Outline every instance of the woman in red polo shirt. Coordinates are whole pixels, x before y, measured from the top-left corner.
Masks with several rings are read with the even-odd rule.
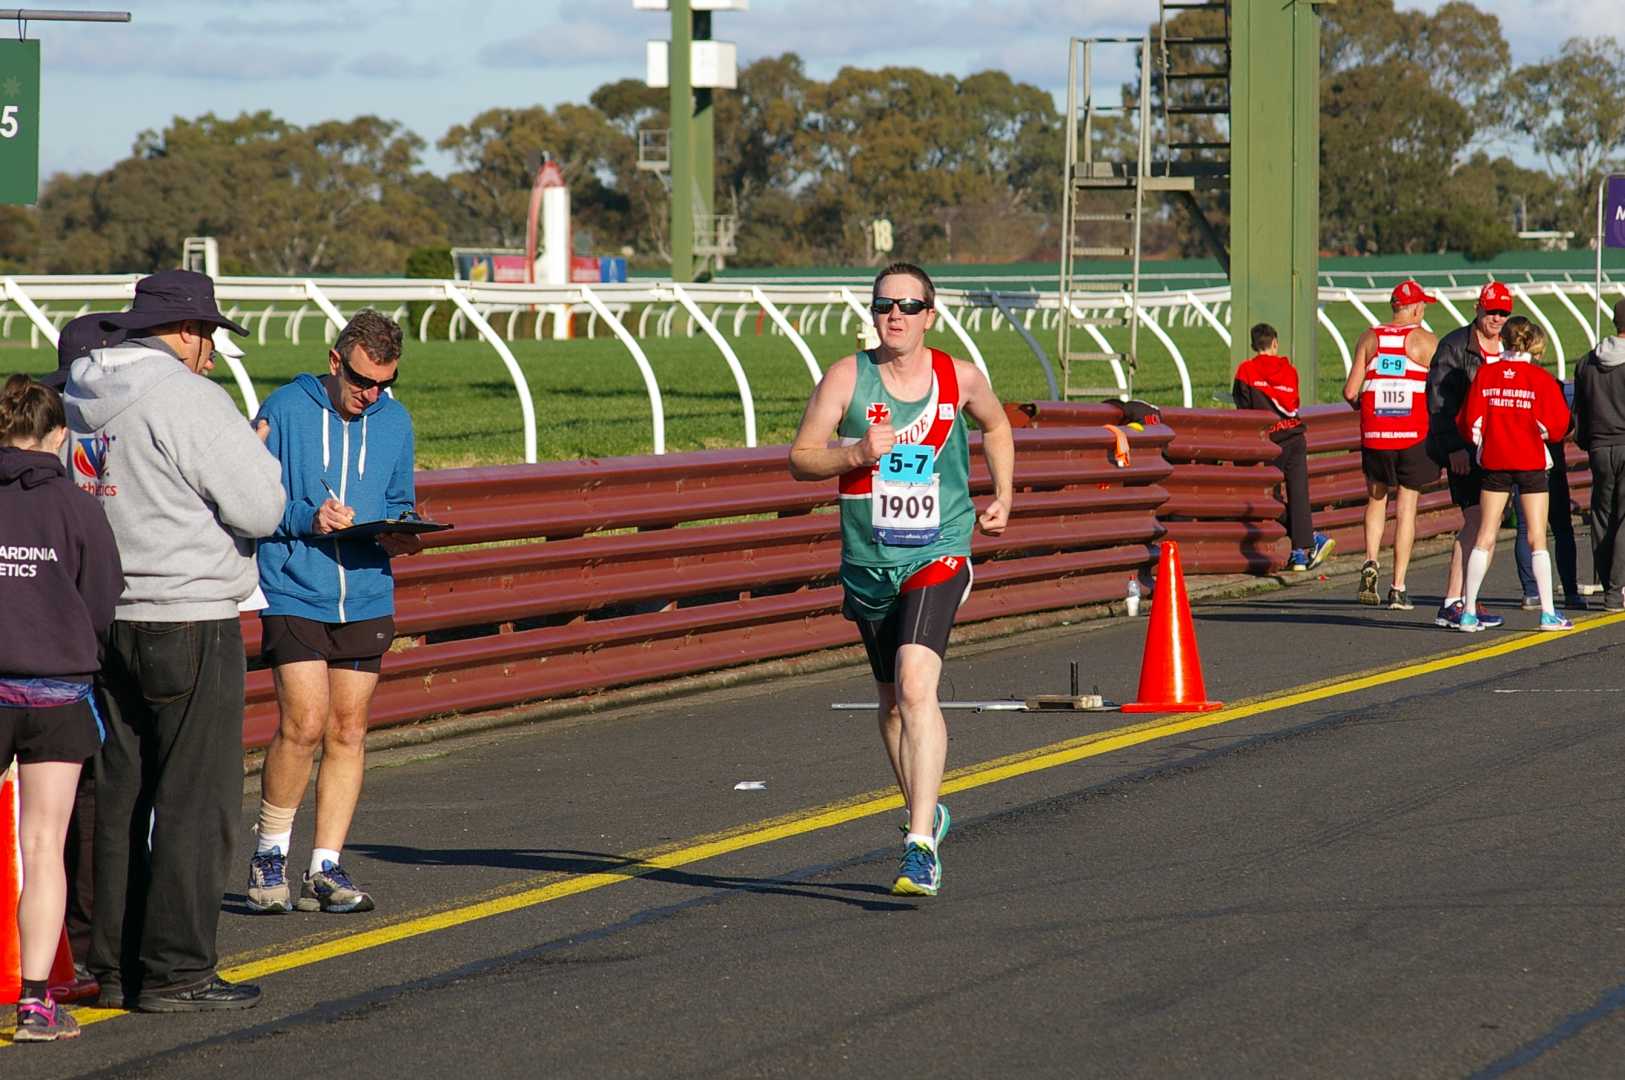
[[[1514,486],[1520,491],[1520,513],[1528,523],[1533,568],[1542,607],[1539,628],[1545,632],[1572,629],[1572,622],[1554,611],[1551,562],[1546,542],[1548,504],[1547,471],[1552,463],[1546,443],[1565,434],[1571,419],[1561,384],[1539,364],[1547,343],[1541,328],[1522,316],[1509,319],[1501,331],[1503,350],[1500,358],[1481,365],[1456,421],[1463,436],[1472,446],[1483,476],[1479,530],[1466,567],[1466,600],[1459,629],[1470,633],[1484,628],[1476,613],[1477,596],[1487,573],[1502,517]]]

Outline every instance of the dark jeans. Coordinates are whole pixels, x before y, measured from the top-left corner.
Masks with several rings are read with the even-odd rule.
[[[1573,600],[1579,597],[1576,542],[1570,505],[1571,497],[1568,477],[1561,444],[1551,444],[1550,449],[1555,466],[1547,471],[1547,490],[1549,495],[1548,524],[1553,539],[1552,554],[1555,568],[1565,599]],[[1524,597],[1532,597],[1538,593],[1532,569],[1532,548],[1528,539],[1527,526],[1515,493],[1512,502],[1518,513],[1514,551],[1516,567]]]
[[[1275,463],[1283,473],[1286,510],[1285,521],[1292,549],[1310,549],[1313,545],[1313,525],[1309,494],[1309,478],[1307,462],[1307,440],[1301,428],[1292,431],[1280,433],[1285,437],[1276,438],[1281,451]]]
[[[1625,586],[1625,545],[1619,542],[1621,528],[1625,521],[1625,446],[1603,446],[1590,450],[1589,455],[1593,481],[1590,514],[1595,573],[1599,582],[1611,593],[1618,594]]]
[[[76,964],[86,966],[91,942],[94,895],[93,857],[95,810],[95,758],[85,763],[80,776],[65,846],[65,863],[68,891],[65,923],[71,951]]]
[[[95,913],[89,968],[105,987],[121,985],[127,1000],[142,990],[186,989],[210,980],[217,968],[216,933],[242,797],[242,734],[244,710],[245,658],[239,622],[234,619],[185,623],[114,622],[97,690],[108,732],[97,762],[97,813],[95,843]]]

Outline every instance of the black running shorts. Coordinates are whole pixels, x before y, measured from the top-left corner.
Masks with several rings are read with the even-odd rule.
[[[887,685],[896,683],[896,653],[903,644],[920,644],[944,658],[957,609],[970,592],[972,576],[969,560],[960,555],[934,560],[905,579],[899,588],[896,602],[882,619],[870,619],[858,614],[849,599],[844,614],[857,623],[876,682]],[[862,571],[866,568],[843,568],[843,574]]]
[[[1361,447],[1362,471],[1368,480],[1393,488],[1402,487],[1419,491],[1436,480],[1439,474],[1439,467],[1428,454],[1424,443],[1418,443],[1410,447],[1390,450]]]
[[[348,623],[327,623],[295,616],[262,616],[262,657],[266,664],[273,667],[300,661],[325,661],[329,666],[374,673],[380,672],[382,655],[387,652],[394,638],[394,620],[388,616]]]
[[[91,697],[71,704],[39,708],[0,707],[0,763],[0,774],[14,757],[22,764],[50,762],[83,762],[98,751],[102,742],[102,732]]]
[[[1516,488],[1521,494],[1544,493],[1548,491],[1548,473],[1544,470],[1485,470],[1482,475],[1482,491],[1509,493]]]

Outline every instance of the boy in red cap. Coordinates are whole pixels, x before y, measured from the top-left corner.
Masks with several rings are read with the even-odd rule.
[[[1365,561],[1362,566],[1358,597],[1362,604],[1378,606],[1378,555],[1386,524],[1387,498],[1392,491],[1397,502],[1393,575],[1385,606],[1398,610],[1412,610],[1405,581],[1414,541],[1416,512],[1421,489],[1437,480],[1438,468],[1426,450],[1429,422],[1426,395],[1428,364],[1436,347],[1436,338],[1420,326],[1426,304],[1437,300],[1409,278],[1395,287],[1391,295],[1392,319],[1361,334],[1344,388],[1344,399],[1361,414],[1362,469],[1366,478],[1368,499],[1364,521]]]
[[[1502,354],[1501,333],[1514,308],[1511,290],[1501,282],[1490,281],[1481,290],[1472,322],[1443,336],[1431,361],[1427,377],[1430,424],[1428,446],[1434,461],[1446,468],[1452,499],[1463,514],[1463,524],[1453,547],[1445,596],[1435,618],[1436,625],[1455,629],[1465,608],[1464,573],[1468,550],[1478,532],[1482,473],[1455,423],[1468,391],[1483,363],[1497,361]],[[1473,612],[1481,626],[1493,628],[1505,620],[1479,608]]]
[[[1291,547],[1287,569],[1301,573],[1316,568],[1331,554],[1336,541],[1313,530],[1308,478],[1306,430],[1299,415],[1300,394],[1298,373],[1288,358],[1279,353],[1278,332],[1266,322],[1251,327],[1251,342],[1255,355],[1237,368],[1231,392],[1237,408],[1267,410],[1280,417],[1267,432],[1281,451],[1275,465],[1283,471],[1287,525]]]

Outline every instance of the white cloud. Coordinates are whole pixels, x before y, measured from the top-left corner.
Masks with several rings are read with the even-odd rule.
[[[443,74],[446,69],[443,63],[431,57],[415,60],[395,51],[382,50],[370,52],[354,58],[344,67],[347,73],[358,77],[370,79],[405,79],[428,78]]]

